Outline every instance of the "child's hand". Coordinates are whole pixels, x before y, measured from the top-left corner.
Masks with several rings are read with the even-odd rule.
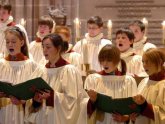
[[[0,92],[0,98],[5,97],[7,95],[3,92]]]
[[[9,96],[10,100],[11,100],[12,104],[17,105],[23,104],[27,101],[23,100],[20,100],[13,96]]]
[[[42,103],[43,99],[48,99],[49,96],[50,98],[50,91],[48,90],[42,91],[40,90],[36,92],[34,98],[35,101]]]
[[[87,91],[89,98],[90,96],[90,100],[93,102],[95,102],[97,98],[97,92],[96,92],[93,90],[89,90]]]
[[[122,115],[118,113],[114,113],[113,115],[112,113],[113,120],[114,120],[121,123],[121,122],[125,122],[129,120],[129,116],[125,115]]]
[[[145,98],[141,95],[137,95],[133,97],[133,100],[139,105],[141,105],[145,102]]]
[[[139,114],[135,113],[133,113],[129,115],[130,120],[134,122],[136,121],[137,116],[139,116]]]

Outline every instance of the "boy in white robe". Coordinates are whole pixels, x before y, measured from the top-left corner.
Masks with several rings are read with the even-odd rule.
[[[43,16],[39,19],[38,24],[38,31],[36,35],[37,35],[37,36],[36,40],[32,41],[30,44],[29,50],[35,62],[37,62],[37,63],[41,61],[41,60],[44,56],[43,53],[42,46],[41,42],[44,37],[45,36],[53,32],[55,27],[54,26],[54,21],[48,16]]]
[[[62,55],[62,57],[66,60],[71,64],[76,65],[74,66],[78,67],[79,70],[81,70],[81,63],[80,65],[81,59],[81,55],[73,50],[73,45],[71,44],[70,43],[71,32],[69,28],[65,26],[56,26],[55,33],[55,34],[59,34],[62,38],[63,39],[66,50],[65,51]]]
[[[133,32],[135,36],[135,38],[133,46],[134,49],[136,54],[139,55],[141,55],[142,56],[145,51],[150,48],[156,48],[156,46],[154,44],[150,43],[147,41],[147,37],[145,35],[145,25],[140,20],[136,20],[132,22],[129,24],[129,27]]]
[[[121,57],[124,61],[125,60],[127,67],[127,73],[128,75],[144,77],[147,76],[147,75],[144,70],[142,62],[142,57],[140,55],[136,55],[134,51],[133,50],[134,36],[133,32],[130,29],[126,28],[121,28],[123,29],[119,29],[116,33],[116,37],[115,41],[116,45],[119,49],[121,53]]]
[[[85,82],[85,89],[90,90],[90,89],[94,90],[99,93],[110,96],[113,98],[124,98],[136,95],[137,91],[137,86],[135,80],[131,76],[125,75],[126,73],[126,65],[124,61],[120,59],[120,52],[118,48],[114,46],[110,45],[105,45],[101,50],[98,58],[101,65],[104,69],[103,71],[102,71],[98,74],[92,74],[88,76]],[[98,117],[102,119],[97,119],[97,112],[94,112],[89,119],[89,124],[120,124],[118,123],[122,124],[129,120],[129,117],[127,116],[123,116],[115,114],[103,113]],[[120,72],[117,68],[120,61],[122,66],[121,71]],[[117,119],[119,116],[122,117],[122,121]]]
[[[4,56],[5,51],[6,53],[5,49],[6,51],[5,37],[4,32],[8,27],[16,25],[15,24],[13,21],[13,17],[11,15],[12,10],[12,6],[11,5],[6,3],[4,5],[3,2],[0,6],[0,58],[3,58]]]
[[[102,19],[98,16],[94,16],[90,18],[89,19],[87,22],[87,28],[88,32],[89,33],[85,34],[85,38],[84,38],[76,43],[73,49],[75,51],[81,54],[82,59],[81,64],[88,64],[90,65],[90,69],[88,70],[100,71],[101,69],[100,65],[97,58],[98,56],[98,54],[102,47],[106,45],[107,44],[112,44],[112,42],[108,40],[103,38],[103,34],[102,31],[103,27],[103,23]]]
[[[0,60],[0,70],[4,73],[0,73],[0,80],[5,80],[13,84],[18,84],[27,80],[28,80],[31,75],[35,70],[37,67],[37,65],[30,59],[29,58],[28,47],[26,39],[27,39],[24,32],[26,30],[22,30],[18,27],[11,27],[5,31],[6,47],[8,51],[8,55],[4,58]],[[2,124],[24,124],[24,108],[23,106],[24,102],[12,96],[6,97],[4,93],[4,96],[0,98],[0,113],[1,117],[0,122]]]

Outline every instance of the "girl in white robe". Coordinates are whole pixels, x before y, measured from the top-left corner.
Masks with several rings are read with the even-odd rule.
[[[121,53],[121,57],[126,63],[127,69],[127,73],[128,75],[144,77],[147,76],[147,75],[144,70],[142,62],[142,57],[140,55],[136,55],[132,47],[134,42],[134,35],[132,31],[130,29],[126,28],[121,28],[123,29],[119,29],[116,33],[116,38],[115,42],[117,47],[118,47]]]
[[[105,45],[101,50],[98,58],[101,65],[104,69],[104,70],[97,74],[92,74],[88,76],[85,82],[85,89],[89,90],[91,89],[95,90],[95,91],[112,97],[113,98],[124,98],[136,95],[137,93],[137,86],[135,80],[131,76],[125,75],[126,71],[126,67],[125,63],[120,57],[120,52],[118,48],[114,46],[110,45]],[[91,119],[93,119],[95,115],[92,115],[89,121],[90,124],[92,123],[101,124],[122,124],[127,121],[129,121],[129,120],[128,116],[120,116],[124,118],[123,119],[121,122],[118,122],[117,117],[121,115],[110,114],[108,113],[104,113],[103,119],[99,120],[96,119],[96,122]],[[120,72],[117,68],[120,61],[123,69]],[[95,113],[96,112],[92,113],[95,114]]]
[[[165,68],[163,65],[163,64],[165,61],[165,56],[162,52],[157,49],[153,49],[153,48],[143,53],[143,65],[146,72],[149,76],[149,78],[144,78],[146,79],[142,80],[138,87],[138,93],[139,93],[146,99],[149,104],[145,111],[147,112],[150,118],[144,117],[145,116],[140,116],[136,118],[135,124],[143,124],[141,123],[148,124],[164,124],[165,122],[165,101],[164,103],[165,97]]]
[[[93,16],[95,17],[91,17],[87,22],[87,26],[88,32],[83,39],[77,42],[74,47],[73,50],[81,55],[82,59],[81,64],[90,64],[90,70],[99,71],[101,71],[101,67],[98,60],[98,55],[101,48],[107,44],[111,44],[113,43],[109,40],[103,38],[102,27],[103,29],[103,22],[101,18],[97,16]]]
[[[46,103],[41,99],[43,98],[36,98],[34,97],[33,103],[36,102],[36,101],[40,103],[42,107],[36,112],[32,113],[28,112],[28,108],[27,111],[26,123],[37,124],[76,124],[78,120],[79,120],[80,124],[85,124],[86,120],[84,115],[79,119],[80,108],[81,107],[86,106],[86,101],[90,98],[87,98],[87,100],[80,102],[83,92],[83,85],[80,73],[78,71],[74,66],[70,64],[60,56],[63,51],[63,43],[62,38],[58,35],[54,34],[50,34],[45,37],[42,42],[43,46],[43,50],[45,57],[49,62],[39,71],[41,72],[34,73],[34,77],[38,76],[43,78],[54,90],[54,98],[53,103],[54,107],[50,107],[46,106]],[[31,106],[27,106],[27,108],[34,107],[33,106],[33,104]]]
[[[0,60],[0,69],[2,73],[0,73],[0,80],[5,80],[13,84],[13,85],[18,84],[27,80],[28,80],[31,75],[35,70],[37,66],[33,61],[29,59],[28,49],[27,44],[25,33],[18,27],[11,27],[5,31],[6,47],[8,51],[8,55],[4,58]],[[6,97],[5,98],[5,94],[4,97],[0,98],[0,110],[1,116],[0,123],[3,124],[24,124],[24,109],[22,101],[17,99],[17,98],[11,96],[10,98]]]
[[[42,44],[41,42],[44,37],[45,36],[51,33],[53,33],[55,27],[54,26],[54,21],[48,16],[43,16],[39,19],[38,24],[38,29],[37,36],[36,40],[32,41],[30,44],[29,50],[35,62],[38,62],[36,63],[40,62],[43,57],[44,57],[42,48]]]

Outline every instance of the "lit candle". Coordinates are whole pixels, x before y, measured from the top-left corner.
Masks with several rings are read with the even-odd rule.
[[[110,39],[111,41],[112,37],[112,21],[110,20],[109,19],[107,24],[108,32],[108,39]]]
[[[22,17],[19,23],[21,25],[25,27],[26,23],[26,20],[23,18]]]
[[[162,24],[162,28],[163,38],[162,39],[164,45],[165,43],[165,21],[163,21]]]
[[[144,23],[145,27],[145,37],[147,34],[148,22],[149,21],[145,18],[143,18],[142,21]]]
[[[74,21],[75,29],[75,38],[76,42],[80,40],[80,21],[77,17]]]

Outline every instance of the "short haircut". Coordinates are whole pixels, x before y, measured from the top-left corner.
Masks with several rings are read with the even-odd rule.
[[[50,16],[46,15],[44,16],[43,16],[39,19],[38,24],[39,25],[47,25],[51,30],[53,27],[53,20]]]
[[[101,17],[97,16],[93,16],[89,18],[87,22],[87,24],[95,24],[99,27],[103,27],[103,22]]]
[[[0,9],[4,9],[8,11],[10,13],[12,11],[12,7],[11,4],[7,3],[4,3],[0,4]]]
[[[139,20],[136,20],[132,22],[128,25],[131,26],[135,25],[139,27],[140,27],[141,31],[145,31],[145,26],[143,22]]]

